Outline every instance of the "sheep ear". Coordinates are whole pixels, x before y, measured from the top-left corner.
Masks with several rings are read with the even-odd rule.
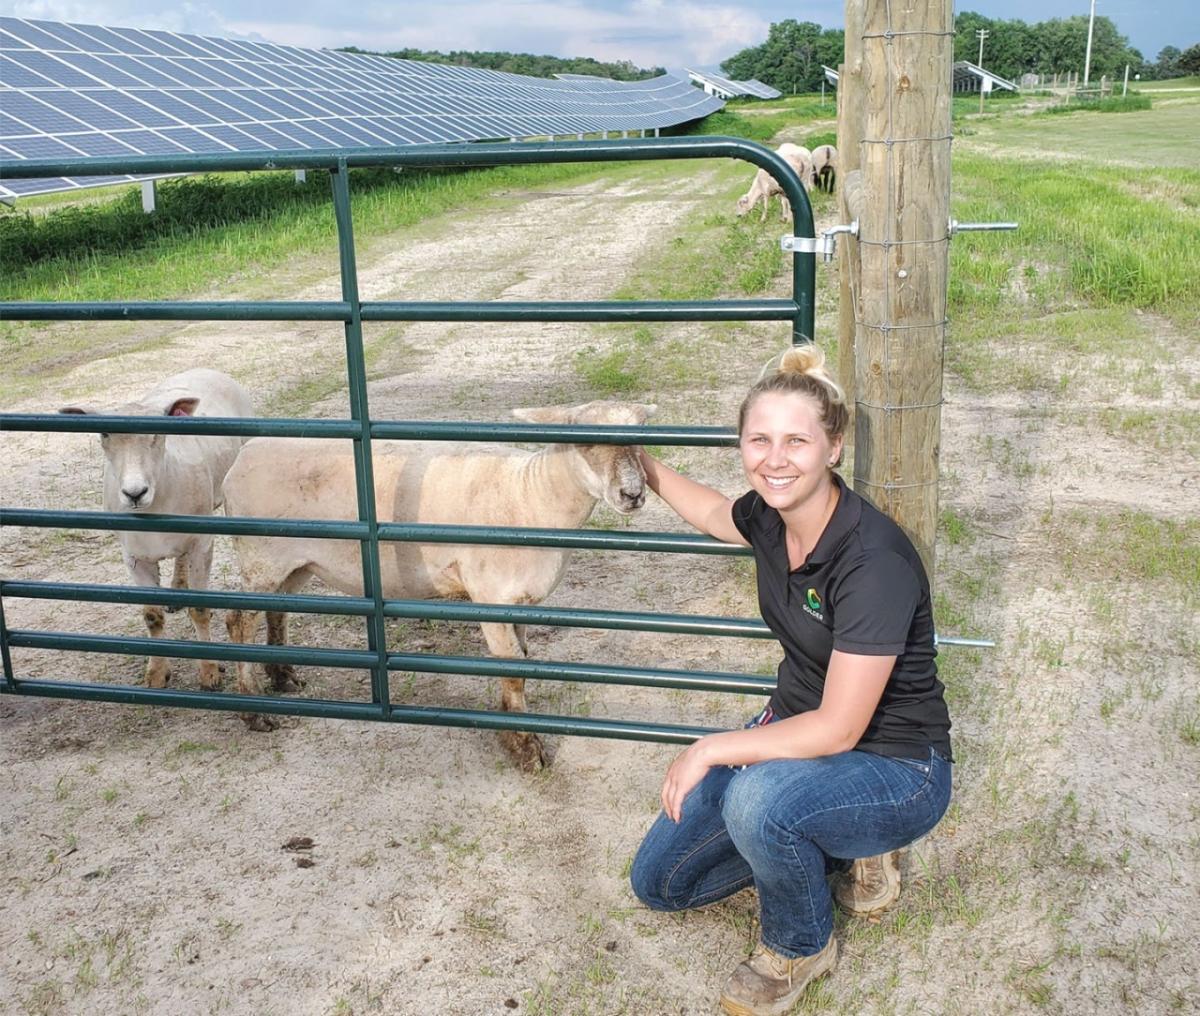
[[[193,416],[200,400],[198,397],[184,397],[175,400],[167,410],[165,415],[172,416]]]
[[[550,424],[565,423],[569,422],[567,411],[562,407],[551,407],[515,408],[511,410],[513,416],[522,421],[534,423]]]
[[[68,406],[59,408],[58,412],[62,414],[75,415],[98,415],[100,411],[97,408],[89,406]]]

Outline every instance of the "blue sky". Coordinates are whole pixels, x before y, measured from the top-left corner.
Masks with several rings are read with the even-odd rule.
[[[837,27],[843,18],[843,0],[746,0],[421,0],[365,0],[345,6],[325,0],[47,0],[0,0],[0,14],[29,18],[92,23],[259,39],[308,47],[356,46],[377,50],[404,48],[508,50],[611,60],[628,59],[641,66],[679,67],[716,64],[741,49],[764,41],[771,22],[791,18]],[[1165,45],[1184,47],[1200,41],[1200,0],[1097,0],[1097,15],[1106,14],[1149,60]],[[1003,19],[1018,18],[1029,22],[1088,13],[1090,0],[963,0],[956,7]]]

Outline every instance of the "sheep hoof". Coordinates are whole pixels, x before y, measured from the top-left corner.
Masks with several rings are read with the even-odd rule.
[[[540,739],[535,734],[517,731],[502,731],[500,735],[501,744],[520,769],[528,773],[537,773],[549,765],[549,758]]]
[[[264,714],[250,713],[239,714],[249,730],[257,732],[269,732],[279,728],[279,722],[272,717]]]
[[[161,669],[147,670],[145,676],[145,683],[148,688],[160,689],[166,687],[170,678],[170,669],[165,667]]]
[[[162,608],[165,613],[172,614],[177,613],[187,608],[177,605],[173,606],[169,605]]]
[[[222,683],[222,677],[220,669],[210,663],[206,665],[202,664],[200,671],[199,680],[201,688],[212,691],[220,690]]]
[[[294,667],[290,665],[269,665],[264,668],[268,676],[271,680],[273,688],[276,692],[293,693],[303,690],[306,682],[296,675]]]

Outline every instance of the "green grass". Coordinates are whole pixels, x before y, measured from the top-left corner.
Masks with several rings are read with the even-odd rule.
[[[121,299],[170,299],[232,281],[244,285],[298,256],[328,253],[331,270],[337,267],[336,234],[328,179],[313,173],[305,185],[296,186],[290,174],[245,174],[225,179],[195,177],[161,183],[157,213],[144,216],[136,193],[129,193],[108,204],[82,208],[71,206],[39,217],[12,211],[0,216],[0,299],[101,301]],[[362,236],[415,224],[438,214],[463,207],[505,188],[522,188],[600,175],[606,170],[586,163],[547,166],[501,167],[463,171],[394,173],[386,169],[352,171],[351,183],[355,235]]]
[[[1074,98],[1069,102],[1053,105],[1037,111],[1034,116],[1049,116],[1081,112],[1121,113],[1147,111],[1152,107],[1151,97],[1135,93],[1122,96],[1096,97],[1084,97]]]
[[[1055,546],[1071,573],[1091,578],[1120,576],[1122,581],[1153,583],[1165,589],[1172,589],[1186,601],[1195,601],[1200,593],[1200,520],[1177,521],[1157,518],[1145,512],[1125,508],[1111,516],[1082,511],[1067,512],[1055,527]],[[1114,594],[1119,594],[1119,587],[1114,586]]]
[[[1200,90],[1200,75],[1191,75],[1193,76],[1155,81],[1139,82],[1137,87],[1140,91],[1153,92],[1187,90]]]
[[[1167,203],[1152,199],[1157,189],[1175,188],[1186,203],[1200,205],[1200,170],[1162,170],[1152,173],[1125,167],[1061,166],[1039,160],[999,158],[959,151],[955,160],[953,211],[960,221],[1016,221],[1020,228],[1016,234],[957,237],[952,248],[950,303],[952,316],[1004,301],[1004,284],[1019,266],[1031,265],[1050,286],[1038,295],[1043,306],[1059,302],[1067,295],[1093,304],[1155,309],[1189,316],[1200,304],[1200,218],[1181,215]]]
[[[1103,162],[1114,161],[1155,170],[1173,167],[1194,170],[1200,163],[1200,99],[1189,99],[1170,104],[1156,104],[1152,109],[1127,116],[1095,116],[1079,111],[1072,115],[1040,116],[1005,116],[976,120],[973,124],[975,142],[1014,155],[1028,155],[1057,160],[1091,159]]]

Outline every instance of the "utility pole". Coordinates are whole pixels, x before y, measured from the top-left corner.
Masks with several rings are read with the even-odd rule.
[[[977,62],[978,66],[982,67],[984,40],[990,35],[990,31],[985,29],[978,29],[975,33],[979,39],[979,54]]]
[[[982,71],[982,64],[984,41],[990,34],[990,30],[981,29],[977,29],[976,34],[979,39],[979,54],[977,64]],[[980,107],[979,112],[982,113],[984,108],[984,83],[982,78],[980,78]]]
[[[1083,85],[1086,88],[1088,84],[1090,69],[1090,64],[1093,36],[1096,0],[1091,0],[1085,60]]]

